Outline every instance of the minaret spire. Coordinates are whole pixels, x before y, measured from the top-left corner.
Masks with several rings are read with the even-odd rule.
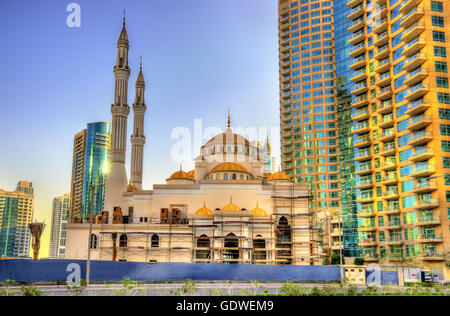
[[[144,119],[146,110],[145,97],[145,82],[142,67],[142,57],[140,57],[140,71],[136,83],[136,91],[135,102],[133,105],[134,121],[133,134],[131,137],[132,148],[131,157],[131,168],[130,185],[135,187],[136,189],[141,190],[142,188],[143,166],[143,151],[146,139],[144,135]]]
[[[128,103],[128,81],[130,74],[130,70],[128,62],[129,44],[125,23],[125,15],[124,21],[117,45],[117,59],[114,67],[115,83],[115,93],[114,102],[111,106],[112,119],[111,140],[109,163],[109,170],[107,175],[105,193],[105,210],[112,214],[114,206],[121,206],[123,192],[126,191],[127,183],[127,178],[125,166],[127,135],[127,121],[130,110]]]

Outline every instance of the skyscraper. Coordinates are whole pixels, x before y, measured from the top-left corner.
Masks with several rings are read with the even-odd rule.
[[[436,274],[443,275],[445,271],[444,254],[450,250],[449,212],[450,200],[450,179],[448,175],[450,167],[450,97],[448,81],[448,62],[450,31],[448,18],[450,1],[399,0],[351,0],[346,4],[352,9],[348,17],[352,22],[348,29],[353,33],[350,43],[354,46],[350,54],[354,58],[350,66],[354,71],[350,78],[355,84],[352,91],[352,103],[356,152],[357,202],[359,222],[359,244],[367,261],[375,261],[389,254],[402,253],[411,256],[421,256],[424,265],[429,266]]]
[[[70,205],[70,209],[69,213],[71,219],[77,218],[81,219],[83,212],[83,197],[84,175],[85,171],[86,139],[86,129],[84,129],[78,133],[74,136],[72,172],[71,183]]]
[[[107,160],[108,162],[108,153],[110,141],[111,123],[107,122],[96,122],[88,124],[86,129],[76,134],[74,140],[73,167],[70,200],[71,198],[70,209],[70,217],[71,221],[83,219],[90,214],[91,202],[91,188],[94,183],[93,214],[98,214],[103,210],[104,202],[106,174],[108,169]]]
[[[15,191],[9,192],[0,189],[0,257],[9,257],[13,258],[22,257],[28,257],[30,249],[30,241],[31,235],[27,225],[32,222],[33,212],[34,192],[31,182],[24,181],[20,181],[17,186]]]
[[[314,210],[323,223],[329,223],[332,215],[340,213],[341,200],[339,168],[338,133],[336,98],[333,20],[333,2],[312,0],[279,0],[279,43],[280,87],[281,143],[282,169],[297,182],[309,183],[310,193],[314,198],[310,203],[310,207]],[[339,251],[341,234],[339,227],[331,238],[323,238],[331,241],[330,250]]]
[[[59,258],[63,259],[65,256],[66,234],[66,230],[68,221],[70,198],[70,194],[66,194],[59,197],[53,198],[52,213],[51,233],[50,237],[49,258]]]

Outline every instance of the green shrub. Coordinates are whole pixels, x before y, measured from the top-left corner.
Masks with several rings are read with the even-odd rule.
[[[360,266],[364,265],[364,258],[358,257],[356,258],[354,258],[354,265],[356,265]]]
[[[21,291],[24,297],[25,296],[42,296],[43,294],[44,293],[33,286],[31,285],[22,285],[21,287]]]
[[[289,282],[285,282],[287,283],[284,283],[281,289],[281,295],[286,296],[301,296],[305,295],[305,293],[304,289],[297,285]]]

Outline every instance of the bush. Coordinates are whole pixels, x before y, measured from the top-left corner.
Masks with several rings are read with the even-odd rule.
[[[43,294],[43,292],[35,288],[34,286],[30,285],[22,285],[21,290],[23,296],[42,296]]]
[[[286,296],[301,296],[305,295],[304,289],[295,284],[289,282],[285,282],[287,283],[284,283],[281,289],[281,295]]]
[[[0,296],[15,296],[15,291],[9,288],[15,284],[15,282],[8,279],[4,282],[0,282]]]
[[[358,265],[360,266],[364,265],[364,258],[356,257],[358,258],[354,258],[354,265]]]
[[[336,253],[333,253],[331,256],[331,265],[340,265],[340,255]],[[345,258],[343,258],[342,261],[343,264],[345,264]]]

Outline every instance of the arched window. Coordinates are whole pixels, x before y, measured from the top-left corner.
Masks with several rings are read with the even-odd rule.
[[[258,264],[265,263],[260,261],[265,261],[267,258],[267,253],[265,250],[266,246],[266,242],[262,235],[258,234],[254,240],[253,239],[254,257],[255,263],[260,263]]]
[[[197,248],[202,248],[197,250],[196,251],[196,259],[203,259],[201,260],[209,259],[211,258],[211,254],[210,241],[209,237],[204,234],[197,238]]]
[[[236,174],[233,174],[232,177],[233,180],[236,180],[237,178]]]
[[[240,180],[244,180],[244,175],[242,173],[240,176]]]
[[[218,173],[216,176],[216,180],[220,180],[220,175]]]
[[[290,225],[289,224],[287,218],[284,216],[282,216],[279,221],[279,225],[284,226]]]
[[[151,247],[154,248],[158,248],[160,243],[160,239],[158,235],[157,234],[153,234],[151,238]]]
[[[224,174],[224,180],[228,180],[228,174]]]
[[[98,247],[98,239],[97,235],[93,234],[91,234],[90,243],[90,248],[93,249],[97,249]]]
[[[128,245],[127,235],[126,234],[122,234],[120,237],[119,242],[119,247],[127,247]]]
[[[237,264],[240,257],[239,243],[238,239],[234,233],[229,233],[225,239],[224,242],[224,249],[223,253],[224,263]]]

